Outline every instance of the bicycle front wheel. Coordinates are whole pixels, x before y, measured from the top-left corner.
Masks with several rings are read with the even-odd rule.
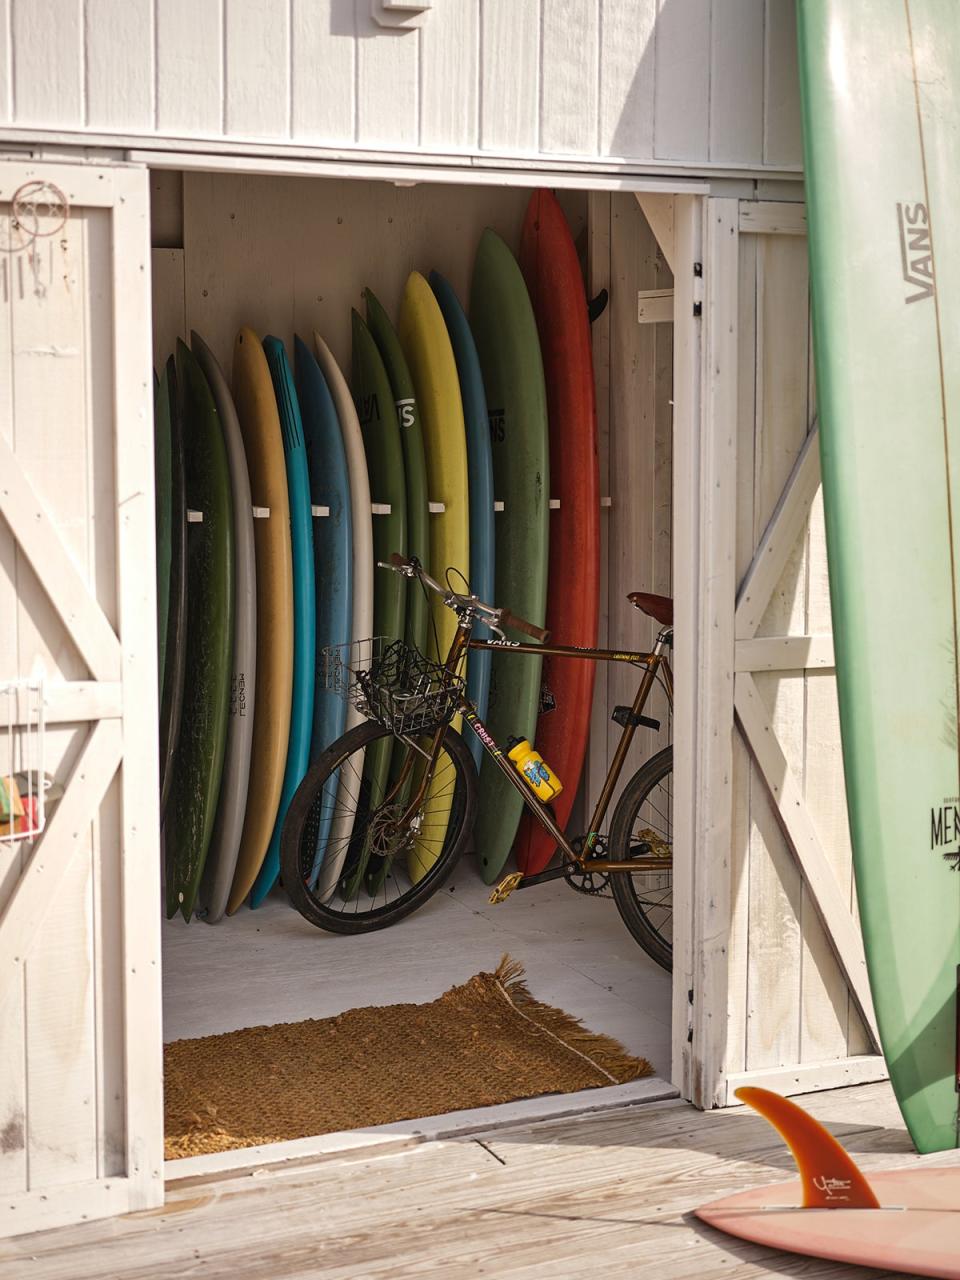
[[[427,761],[424,741],[397,737],[377,723],[367,722],[346,733],[311,766],[291,802],[283,828],[281,844],[281,872],[285,889],[295,907],[310,923],[332,932],[354,934],[390,926],[422,906],[447,880],[471,836],[477,801],[476,774],[471,755],[459,734],[447,727],[424,803],[404,822]],[[392,739],[391,778],[405,780],[390,784],[377,804],[370,793],[369,773],[364,779],[364,763],[368,747],[386,738]]]
[[[636,857],[664,859],[664,869],[610,872],[610,886],[622,919],[635,939],[655,961],[668,971],[672,970],[672,858],[673,850],[672,807],[673,803],[672,748],[667,747],[651,758],[628,783],[617,804],[611,825],[609,857],[616,862]]]

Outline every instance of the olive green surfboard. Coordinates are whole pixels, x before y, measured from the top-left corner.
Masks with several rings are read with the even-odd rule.
[[[373,508],[373,551],[375,561],[386,562],[393,552],[406,556],[406,493],[401,440],[390,382],[376,343],[359,313],[352,311],[352,390],[363,439]],[[406,579],[385,569],[374,569],[374,634],[386,643],[404,638]],[[368,748],[364,763],[361,799],[373,808],[382,802],[390,766],[392,740],[385,737]],[[341,882],[341,892],[346,899],[354,898],[369,861],[370,847],[365,843],[355,864],[347,862]]]
[[[157,590],[158,688],[161,699],[164,684],[170,597],[170,584],[172,549],[172,465],[171,380],[165,367],[160,378],[155,375],[154,421],[155,441],[156,536]]]
[[[470,321],[479,354],[487,400],[493,455],[495,498],[505,506],[496,516],[496,568],[497,604],[541,627],[545,623],[549,524],[549,458],[545,382],[536,323],[526,286],[515,258],[502,239],[488,228],[482,235],[475,262],[470,296]],[[503,745],[511,734],[533,741],[538,717],[542,659],[503,652],[494,656],[487,723],[493,736]],[[474,837],[482,874],[487,883],[497,878],[508,858],[522,811],[522,799],[485,755],[481,766],[479,807]]]
[[[165,829],[166,909],[168,919],[180,911],[188,921],[192,915],[214,825],[226,742],[231,675],[234,598],[234,545],[233,508],[226,446],[213,397],[195,357],[183,343],[178,341],[177,364],[185,453],[187,510],[203,517],[189,522],[187,541],[188,605],[184,699],[179,739]]]
[[[921,1152],[958,1146],[957,989],[960,960],[960,755],[958,751],[958,587],[960,580],[960,258],[955,248],[960,167],[960,9],[953,0],[806,0],[798,6],[800,58],[824,500],[845,772],[860,916],[880,1035],[894,1090],[912,1138]]]
[[[395,330],[385,310],[370,289],[365,289],[367,325],[377,345],[389,379],[394,399],[402,447],[406,489],[407,553],[428,567],[430,561],[429,509],[427,473],[421,421],[412,376]],[[405,639],[407,644],[424,653],[427,642],[429,605],[427,597],[417,584],[411,581],[407,585]]]
[[[169,538],[169,559],[167,563],[166,617],[161,648],[161,671],[159,728],[160,748],[160,806],[161,824],[165,821],[179,736],[183,697],[186,645],[187,599],[186,553],[187,539],[184,449],[174,357],[169,356],[161,377],[161,389],[166,386],[166,416],[169,426],[169,469],[157,470],[158,549],[162,538]],[[163,429],[164,419],[160,416],[157,423],[158,434]],[[161,508],[167,508],[166,515],[161,518]],[[161,534],[161,519],[166,526]]]

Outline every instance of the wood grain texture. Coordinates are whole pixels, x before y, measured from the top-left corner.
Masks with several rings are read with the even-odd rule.
[[[766,0],[766,12],[764,28],[764,130],[762,159],[765,164],[786,166],[801,165],[802,150],[795,0]]]
[[[254,1176],[173,1186],[161,1212],[132,1215],[107,1226],[94,1223],[8,1242],[0,1256],[12,1275],[33,1273],[45,1280],[135,1280],[199,1269],[212,1280],[290,1280],[307,1274],[337,1280],[361,1276],[379,1280],[437,1274],[459,1280],[487,1271],[508,1280],[595,1276],[600,1258],[605,1277],[636,1277],[638,1258],[655,1258],[657,1274],[668,1280],[750,1280],[786,1270],[819,1280],[879,1280],[883,1272],[806,1259],[794,1262],[772,1251],[691,1226],[688,1214],[699,1203],[758,1184],[795,1178],[792,1160],[775,1133],[759,1118],[738,1110],[701,1114],[680,1103],[665,1102],[477,1134],[477,1140],[438,1141],[380,1157],[356,1155]],[[887,1084],[837,1090],[807,1100],[813,1114],[850,1147],[866,1171],[892,1167],[945,1167],[956,1154],[917,1157],[910,1149]]]
[[[461,3],[437,5],[420,31],[420,63],[419,146],[428,151],[464,151],[475,147],[479,131],[480,0],[461,0]]]
[[[652,158],[654,137],[655,40],[654,34],[657,12],[657,0],[605,0],[600,12],[600,48],[598,151],[601,156]]]
[[[11,18],[11,5],[14,0],[0,0],[0,123],[5,124],[12,122],[14,115],[13,92],[13,54],[11,38],[12,33]]]
[[[86,104],[86,123],[92,129],[111,129],[128,132],[150,132],[154,123],[154,0],[86,0],[84,7],[84,39],[87,99]]]
[[[420,125],[420,30],[384,29],[373,20],[369,6],[357,0],[356,19],[357,43],[357,100],[356,139],[362,146],[375,147],[383,145],[399,149],[413,149],[419,145]]]
[[[655,158],[682,161],[709,157],[710,126],[711,8],[709,0],[660,0],[656,30],[655,146]]]
[[[539,151],[539,114],[540,14],[542,0],[530,0],[519,6],[512,0],[484,0],[481,10],[481,41],[480,130],[479,145],[482,150],[506,153]],[[505,69],[511,66],[524,68],[524,74],[505,74]]]
[[[346,143],[355,141],[356,95],[355,71],[356,45],[353,0],[329,0],[328,12],[313,0],[293,0],[291,11],[291,117],[293,137],[306,142]]]
[[[44,4],[13,3],[11,30],[14,62],[14,103],[15,119],[18,125],[34,124],[55,127],[81,128],[85,115],[84,56],[82,0],[51,0]]]
[[[260,137],[285,138],[290,136],[291,68],[290,0],[224,0],[224,89],[224,131],[229,135],[248,138]],[[322,65],[315,69],[318,79],[323,77]]]
[[[221,5],[216,3],[198,3],[194,0],[163,0],[156,8],[156,129],[159,134],[178,136],[220,137],[225,132],[224,113],[224,40]]]
[[[764,113],[764,0],[722,0],[718,7],[715,3],[711,35],[709,158],[714,163],[754,162],[762,154]]]
[[[593,154],[597,144],[599,29],[599,11],[595,0],[542,0],[541,57],[540,150],[545,153]]]

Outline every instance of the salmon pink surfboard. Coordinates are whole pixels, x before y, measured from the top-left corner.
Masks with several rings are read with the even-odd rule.
[[[560,505],[550,510],[550,539],[546,625],[554,644],[595,647],[599,619],[600,509],[596,403],[588,310],[579,260],[564,213],[551,191],[537,190],[530,199],[522,230],[519,261],[535,313],[542,353],[548,406],[551,496]],[[535,745],[564,785],[552,807],[561,829],[568,821],[582,773],[593,693],[595,665],[592,661],[545,657],[541,701]],[[525,810],[514,847],[518,868],[527,875],[543,870],[554,853],[555,843]]]
[[[776,1127],[790,1147],[801,1174],[800,1181],[761,1187],[716,1200],[696,1210],[697,1217],[711,1226],[747,1241],[795,1253],[911,1275],[960,1278],[960,1167],[916,1167],[863,1174],[839,1143],[802,1109],[786,1099],[760,1088],[739,1089],[736,1096],[755,1108]]]

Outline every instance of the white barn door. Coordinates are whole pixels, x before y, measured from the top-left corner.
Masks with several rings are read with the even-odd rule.
[[[883,1077],[855,902],[837,710],[809,323],[807,251],[803,205],[735,199],[705,200],[699,232],[703,265],[699,401],[687,414],[686,475],[676,472],[675,576],[691,609],[687,634],[677,632],[678,682],[695,696],[678,693],[678,713],[688,706],[694,751],[678,754],[677,795],[682,808],[675,825],[689,843],[692,857],[678,859],[677,977],[674,1012],[674,1078],[686,1096],[704,1107],[731,1104],[735,1087],[748,1082],[796,1093]]]
[[[26,700],[10,689],[16,681],[42,680],[45,720],[43,769],[64,788],[38,840],[13,842],[0,837],[0,1236],[158,1205],[163,1196],[156,708],[155,580],[148,186],[144,168],[0,161],[0,774],[37,767],[38,736],[26,737]]]

